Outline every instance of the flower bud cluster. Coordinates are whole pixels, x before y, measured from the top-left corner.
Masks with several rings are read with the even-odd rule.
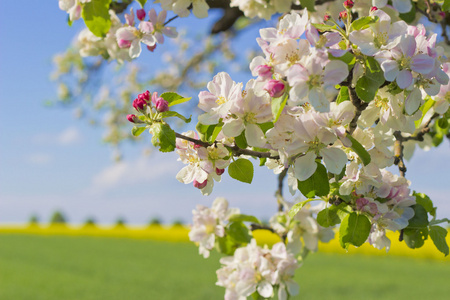
[[[139,94],[137,98],[133,101],[132,105],[135,110],[140,113],[152,119],[153,115],[159,113],[165,112],[169,110],[169,106],[168,102],[161,97],[159,97],[157,91],[150,95],[150,93],[148,90],[143,93]],[[134,115],[128,115],[127,118],[130,122],[137,123],[138,118]]]

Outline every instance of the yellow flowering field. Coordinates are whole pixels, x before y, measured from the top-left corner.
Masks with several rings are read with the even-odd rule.
[[[46,226],[34,225],[20,225],[8,226],[4,225],[0,227],[0,234],[26,234],[49,235],[84,236],[144,239],[173,242],[190,242],[188,236],[189,228],[182,226],[164,226],[154,225],[145,227],[131,226],[99,226],[95,225],[79,226],[57,225]],[[446,257],[437,250],[430,239],[427,240],[422,248],[413,250],[407,247],[405,243],[398,241],[398,233],[388,232],[388,236],[391,240],[391,248],[388,254],[385,250],[378,250],[366,243],[360,248],[350,247],[348,254],[384,256],[398,256],[438,260],[450,262],[450,256]],[[271,245],[280,241],[278,236],[266,230],[257,230],[252,233],[254,237],[260,245]],[[337,238],[328,243],[319,243],[319,251],[326,253],[334,253],[345,254],[346,250],[342,249]],[[450,245],[450,233],[447,237],[447,241]]]

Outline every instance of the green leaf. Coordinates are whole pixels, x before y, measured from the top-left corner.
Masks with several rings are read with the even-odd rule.
[[[250,242],[251,240],[251,235],[249,234],[249,230],[247,226],[245,226],[243,222],[236,221],[238,222],[233,222],[229,224],[228,228],[226,230],[227,235],[229,235],[235,242],[240,243],[246,244]]]
[[[342,221],[339,231],[339,235],[340,243],[343,248],[348,249],[349,245],[353,245],[357,247],[361,246],[367,239],[370,233],[371,223],[368,218],[364,215],[353,212],[345,217]]]
[[[343,62],[348,65],[349,71],[351,70],[356,62],[356,58],[355,57],[352,53],[348,52],[345,53],[345,54],[339,57],[334,57],[334,56],[330,54],[328,55],[329,59],[334,60],[339,60]]]
[[[378,19],[378,17],[368,16],[367,17],[363,17],[355,20],[351,25],[351,29],[352,28],[355,30],[361,30],[366,28],[370,26],[368,25],[375,23]]]
[[[230,164],[228,168],[228,172],[230,176],[231,177],[242,182],[251,184],[250,183],[252,182],[254,172],[253,165],[250,161],[246,159],[240,158]]]
[[[257,124],[261,129],[265,134],[269,129],[270,129],[274,127],[274,123],[272,122],[267,122],[265,123]]]
[[[156,147],[159,147],[159,151],[164,152],[169,152],[174,151],[176,138],[175,133],[168,124],[164,123],[158,123],[151,124],[150,132],[153,136],[151,140],[152,144]]]
[[[409,228],[404,229],[403,236],[403,238],[407,246],[412,249],[416,249],[421,247],[423,246],[425,241],[428,237],[428,229],[429,228],[425,227],[424,228],[408,229]]]
[[[242,132],[239,136],[235,137],[235,143],[238,147],[242,149],[246,149],[248,146],[247,141],[245,135],[245,131],[242,131]]]
[[[326,227],[330,227],[338,224],[342,221],[341,220],[338,214],[339,209],[338,206],[333,205],[331,206],[326,208],[319,212],[317,216],[317,221],[321,226]]]
[[[303,8],[307,8],[308,11],[313,12],[315,11],[314,4],[315,6],[315,1],[313,0],[300,0],[300,3]]]
[[[400,12],[399,17],[407,23],[410,23],[414,21],[416,17],[416,10],[415,5],[412,5],[412,8],[410,12],[405,13],[401,13]]]
[[[147,0],[138,0],[136,1],[140,3],[138,4],[140,4],[143,9],[145,4],[146,4]]]
[[[438,126],[442,129],[446,129],[449,125],[449,123],[447,119],[448,118],[443,117],[441,118],[437,121],[437,126]]]
[[[224,123],[220,123],[212,125],[206,125],[199,123],[196,125],[196,129],[198,133],[201,140],[205,142],[210,142],[210,143],[214,142],[221,130]]]
[[[351,100],[350,99],[349,94],[348,87],[344,86],[341,86],[340,89],[339,93],[336,100],[337,104],[339,104],[345,101]]]
[[[442,6],[442,11],[450,11],[450,0],[444,0],[444,2]]]
[[[134,126],[132,129],[132,135],[137,137],[138,136],[140,135],[145,131],[146,127],[140,127]]]
[[[271,103],[272,113],[274,118],[274,122],[275,124],[278,120],[286,104],[286,102],[288,98],[288,93],[285,93],[284,95],[278,98],[273,98]]]
[[[447,231],[446,229],[439,226],[431,226],[429,232],[429,234],[431,238],[437,249],[441,252],[446,256],[449,255],[449,247],[446,241]]]
[[[365,166],[367,166],[371,161],[371,157],[367,150],[355,139],[350,135],[348,133],[347,137],[352,143],[351,149],[355,151],[362,161]]]
[[[192,115],[188,118],[187,118],[180,114],[174,111],[165,111],[167,112],[162,112],[161,115],[163,118],[172,117],[177,117],[184,121],[185,123],[189,123],[191,120]]]
[[[218,237],[216,236],[215,244],[216,250],[220,253],[222,253],[229,256],[233,255],[238,246],[237,244],[233,242],[232,238],[227,235],[223,236],[225,237]]]
[[[234,214],[228,218],[229,222],[250,222],[254,223],[261,224],[261,221],[257,218],[254,216],[242,214]]]
[[[355,90],[359,98],[366,102],[369,102],[373,100],[379,88],[385,81],[384,75],[378,62],[372,57],[367,57],[365,64],[365,73],[362,77],[358,79]]]
[[[260,161],[259,166],[264,166],[267,160],[267,158],[266,157],[262,157],[261,159],[260,157]]]
[[[422,117],[418,120],[415,121],[415,125],[417,129],[418,128],[422,122],[424,117],[429,110],[430,109],[432,108],[435,103],[435,101],[430,97],[426,97],[425,103],[420,107],[420,109],[422,112]]]
[[[414,190],[413,194],[416,198],[416,203],[422,205],[425,210],[433,216],[435,216],[436,212],[436,208],[432,206],[434,205],[433,204],[430,198],[425,194],[421,193],[416,193]]]
[[[415,214],[414,215],[408,222],[408,229],[418,228],[422,228],[427,227],[429,223],[428,221],[428,217],[427,212],[423,206],[419,204],[415,204],[417,205],[410,206],[414,209]]]
[[[317,168],[314,174],[310,177],[304,181],[298,181],[298,188],[305,197],[309,198],[313,198],[316,196],[325,196],[329,194],[330,188],[327,171],[325,167],[321,163],[317,162]]]
[[[313,26],[317,29],[321,31],[330,31],[335,30],[337,29],[336,25],[330,25],[319,23],[312,23]]]
[[[160,95],[160,97],[161,97],[168,102],[169,106],[169,107],[175,105],[183,103],[189,101],[192,97],[185,98],[174,92],[166,92]]]
[[[99,37],[104,37],[108,32],[111,26],[111,22],[109,12],[109,6],[112,0],[94,0],[84,4],[82,10],[82,17],[87,27],[93,34]]]
[[[297,203],[294,205],[292,207],[289,211],[289,217],[292,219],[306,204],[312,201],[314,201],[314,199],[310,199]]]

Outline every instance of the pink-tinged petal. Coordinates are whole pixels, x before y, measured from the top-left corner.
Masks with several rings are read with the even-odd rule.
[[[389,81],[394,81],[398,75],[399,73],[398,63],[396,61],[392,60],[387,60],[382,63],[381,62],[381,67],[384,72],[385,79]]]
[[[316,45],[320,38],[320,36],[316,28],[310,24],[309,24],[306,29],[305,34],[306,38],[309,42],[312,45]]]
[[[436,80],[441,84],[443,85],[447,85],[449,82],[449,78],[448,74],[443,71],[444,70],[438,69],[435,76],[436,76]]]
[[[349,36],[350,41],[354,44],[358,46],[363,54],[370,56],[374,55],[375,53],[379,51],[379,49],[375,48],[373,43],[374,39],[372,31],[369,29],[364,29],[366,30],[355,31],[351,32]]]
[[[342,39],[341,35],[337,32],[328,32],[323,35],[327,38],[327,42],[325,45],[326,47],[330,47],[342,41]]]
[[[198,107],[204,111],[207,112],[211,110],[211,108],[217,107],[217,102],[216,104],[217,97],[209,92],[205,91],[201,91],[198,96],[199,98],[199,102]]]
[[[152,33],[154,30],[154,25],[150,22],[140,22],[139,25],[139,29],[144,33]]]
[[[123,28],[119,28],[116,32],[116,38],[119,40],[130,40],[130,41],[135,39],[135,36],[133,31],[137,30],[133,27],[127,28],[129,27],[121,27]]]
[[[302,156],[298,158],[297,158],[294,164],[294,172],[295,176],[298,180],[303,181],[307,179],[313,175],[317,168],[317,165],[315,161],[316,156],[313,152],[309,152]]]
[[[399,45],[400,48],[403,54],[407,55],[405,56],[413,57],[415,53],[416,49],[416,42],[415,37],[408,35],[403,37]]]
[[[177,32],[175,27],[165,27],[162,31],[164,35],[165,35],[171,38],[176,38],[178,36],[178,32]]]
[[[323,158],[325,164],[328,171],[335,174],[340,174],[345,166],[348,160],[346,153],[341,149],[332,147],[328,147],[330,148],[325,148],[320,150],[320,153]]]
[[[416,72],[423,74],[427,74],[434,70],[435,63],[435,59],[424,54],[418,54],[412,58],[411,69]]]
[[[299,82],[297,85],[293,86],[289,92],[290,97],[290,101],[291,100],[297,103],[298,103],[302,101],[306,101],[305,97],[309,94],[308,93],[309,88],[306,82]]]
[[[152,8],[149,12],[149,16],[150,22],[154,25],[158,24],[157,23],[158,16],[154,8]]]
[[[240,135],[244,129],[244,124],[242,120],[243,119],[232,119],[224,124],[222,130],[222,131],[226,136],[231,137],[236,137]],[[204,124],[203,122],[200,123]]]
[[[277,30],[274,28],[263,28],[265,29],[260,29],[259,34],[260,32],[260,35],[263,40],[271,42],[271,41],[275,41],[277,38]]]
[[[290,85],[293,86],[301,82],[306,82],[308,79],[310,74],[306,68],[299,64],[294,64],[287,72],[287,78]]]
[[[245,131],[245,135],[248,145],[255,147],[258,147],[263,148],[266,143],[263,132],[259,126],[255,124],[248,124]]]
[[[164,42],[164,38],[163,34],[159,32],[155,32],[154,35],[154,36],[156,40],[159,44],[163,44]]]
[[[419,89],[416,88],[412,90],[412,91],[409,95],[405,101],[405,112],[409,115],[411,115],[415,113],[419,108],[422,102],[422,95]]]
[[[405,69],[401,71],[400,71],[396,79],[397,85],[398,83],[399,88],[404,89],[410,87],[413,82],[413,77],[411,71]]]
[[[327,85],[335,85],[339,83],[340,83],[346,79],[349,73],[347,64],[339,60],[332,60],[325,66],[324,73],[324,84]]]
[[[156,39],[154,35],[150,34],[146,34],[142,37],[141,42],[149,46],[154,46],[156,43]]]
[[[157,18],[157,23],[160,24],[164,24],[165,21],[167,16],[167,11],[163,10],[159,13],[159,14]]]

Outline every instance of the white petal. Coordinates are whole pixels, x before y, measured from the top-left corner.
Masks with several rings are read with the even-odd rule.
[[[325,148],[320,150],[320,154],[322,155],[323,159],[328,171],[335,174],[340,174],[342,171],[348,160],[345,152],[339,148],[329,147],[330,148]]]
[[[294,172],[295,176],[298,180],[303,181],[307,179],[313,175],[317,168],[317,165],[315,161],[316,156],[314,152],[309,152],[302,156],[298,158],[297,158],[294,164]]]

